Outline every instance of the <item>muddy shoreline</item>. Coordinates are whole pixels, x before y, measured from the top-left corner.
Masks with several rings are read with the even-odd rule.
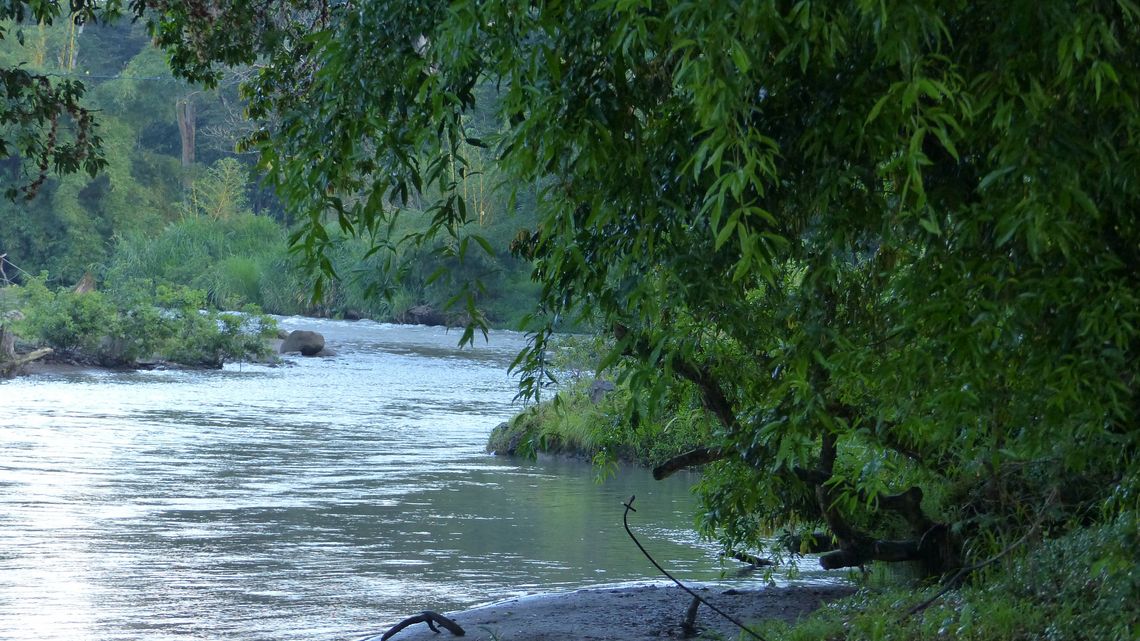
[[[681,623],[692,598],[675,586],[647,585],[624,586],[582,589],[572,592],[516,598],[464,611],[441,613],[457,622],[466,631],[462,639],[476,641],[655,641],[686,638]],[[720,609],[747,624],[767,619],[797,620],[826,603],[851,594],[855,589],[848,585],[801,585],[744,590],[698,587],[696,592]],[[702,605],[696,619],[698,638],[737,639],[741,630]],[[443,641],[457,637],[445,631],[433,633],[425,623],[417,623],[394,634],[390,641]],[[362,641],[376,641],[398,621],[390,621],[371,634],[358,637]]]

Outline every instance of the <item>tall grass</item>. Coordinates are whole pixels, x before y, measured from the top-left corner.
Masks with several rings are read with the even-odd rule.
[[[338,277],[325,286],[321,300],[312,300],[314,275],[288,248],[288,231],[267,217],[251,214],[239,199],[215,197],[210,187],[234,181],[213,169],[182,208],[182,216],[155,234],[137,230],[119,237],[104,273],[105,284],[112,288],[141,279],[204,290],[212,307],[234,309],[253,304],[270,313],[327,315],[356,314],[382,321],[400,321],[413,308],[425,304],[455,323],[465,321],[465,310],[455,294],[464,290],[473,293],[477,309],[495,326],[516,328],[523,317],[533,309],[538,287],[528,279],[532,266],[510,255],[507,246],[517,224],[506,216],[487,217],[488,225],[471,224],[458,235],[477,234],[486,237],[488,243],[459,241],[454,238],[423,240],[431,217],[421,212],[404,212],[391,232],[391,244],[374,252],[368,240],[329,230],[330,241],[324,252]]]
[[[205,290],[212,305],[224,309],[234,309],[251,304],[262,306],[266,311],[288,313],[286,309],[273,309],[262,292],[262,284],[275,276],[283,276],[289,272],[285,231],[270,219],[246,213],[225,219],[213,219],[205,217],[189,217],[170,224],[154,237],[135,232],[119,240],[106,271],[105,280],[113,288],[141,278]]]

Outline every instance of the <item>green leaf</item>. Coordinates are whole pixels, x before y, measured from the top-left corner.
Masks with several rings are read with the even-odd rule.
[[[741,43],[737,40],[733,40],[730,46],[730,51],[735,64],[740,73],[747,74],[751,71],[751,62],[748,54]]]
[[[941,236],[941,230],[937,221],[933,217],[925,218],[919,218],[919,224],[928,232],[936,236]]]

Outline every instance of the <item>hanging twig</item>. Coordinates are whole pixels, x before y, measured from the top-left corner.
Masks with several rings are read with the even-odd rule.
[[[690,595],[696,600],[710,608],[710,609],[760,641],[765,641],[761,636],[730,615],[722,611],[687,587],[662,567],[641,544],[631,530],[628,521],[628,515],[630,511],[637,512],[632,506],[635,496],[631,496],[628,502],[623,504],[626,509],[623,515],[623,525],[628,535],[638,548],[654,567],[679,587]]]

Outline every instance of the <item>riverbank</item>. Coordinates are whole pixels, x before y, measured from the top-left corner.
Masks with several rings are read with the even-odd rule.
[[[464,639],[474,641],[652,641],[687,638],[681,625],[692,598],[676,586],[630,585],[612,587],[584,589],[566,593],[516,598],[461,612],[443,614],[458,623],[465,631]],[[803,585],[788,587],[771,587],[755,590],[728,590],[703,587],[695,591],[720,609],[747,624],[774,619],[791,622],[813,612],[822,605],[854,593],[854,588],[847,585]],[[742,631],[704,606],[700,606],[696,620],[700,638],[736,639]],[[394,634],[391,641],[438,641],[454,638],[449,632],[433,633],[425,623],[418,623]],[[377,641],[396,620],[361,641]]]

